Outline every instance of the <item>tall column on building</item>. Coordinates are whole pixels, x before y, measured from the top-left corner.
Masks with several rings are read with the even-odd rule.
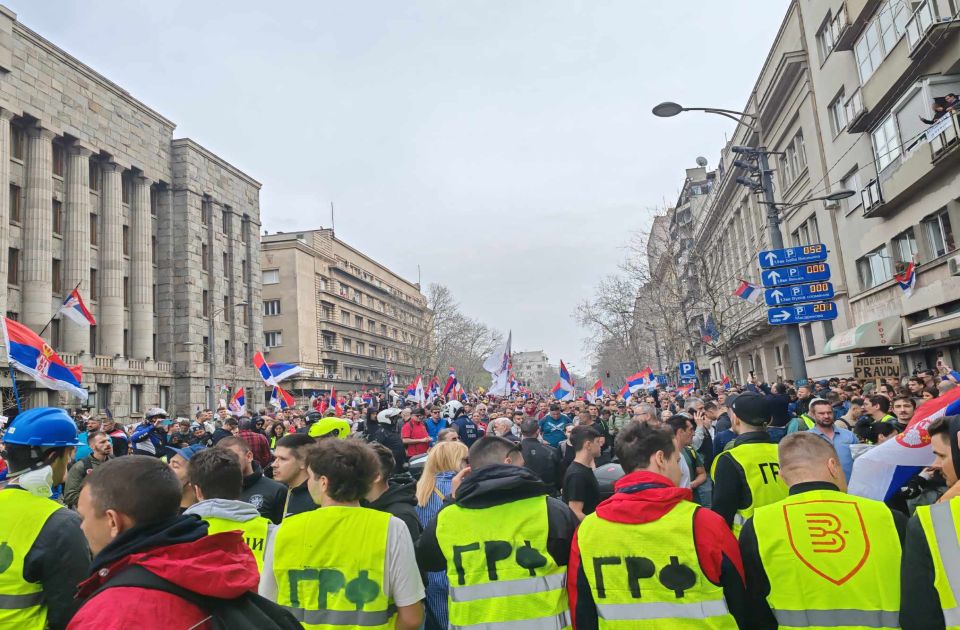
[[[65,185],[65,226],[63,243],[64,271],[64,287],[66,292],[79,284],[79,290],[84,299],[89,302],[91,298],[89,282],[91,253],[90,248],[90,222],[89,161],[92,151],[79,145],[69,147],[67,158]],[[69,352],[89,352],[90,335],[88,329],[71,322],[66,322],[61,328],[64,349]]]
[[[22,321],[34,330],[39,331],[47,324],[51,315],[52,276],[52,206],[53,192],[52,169],[52,141],[54,134],[49,130],[31,126],[27,133],[26,200],[23,216],[22,251]]]
[[[98,323],[101,351],[105,356],[123,355],[124,306],[123,300],[122,217],[122,167],[118,164],[110,162],[103,165],[102,219],[103,225],[103,240],[100,246],[100,319]]]
[[[5,192],[9,189],[10,175],[10,162],[7,158],[10,154],[10,121],[12,117],[12,112],[0,109],[0,192],[5,194],[0,194],[0,315],[5,315],[7,311],[7,285],[6,280],[8,272],[7,265],[7,254],[9,246],[9,231],[10,195]]]
[[[150,182],[144,177],[138,176],[133,178],[133,185],[130,208],[131,254],[130,284],[131,300],[132,358],[143,359],[153,356],[153,341],[154,327],[153,290],[154,276],[152,262],[152,221],[150,211]]]

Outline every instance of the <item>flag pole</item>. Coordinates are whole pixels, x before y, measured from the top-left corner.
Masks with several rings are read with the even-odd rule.
[[[60,312],[59,308],[52,316],[38,334],[38,336],[42,336],[45,331]],[[74,288],[68,295],[72,294],[72,292],[78,289],[82,281],[77,283],[77,284]]]

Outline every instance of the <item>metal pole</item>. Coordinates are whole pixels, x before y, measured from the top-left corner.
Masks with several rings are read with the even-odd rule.
[[[649,329],[652,333],[655,345],[655,350],[658,366],[658,372],[662,374],[663,372],[663,366],[659,344],[658,340],[658,336],[657,332],[655,328],[652,327]]]
[[[21,403],[18,391],[15,375],[15,368],[12,363],[9,363],[9,368],[11,383],[17,409],[18,413],[22,411]]]
[[[208,343],[207,347],[208,353],[208,397],[207,395],[208,406],[211,410],[215,409],[214,400],[214,388],[216,349],[214,336],[215,332],[214,320],[217,313],[213,310],[211,302],[210,307],[210,317],[208,321]]]
[[[773,194],[772,172],[769,167],[768,155],[764,146],[757,149],[761,169],[762,185],[767,208],[767,220],[771,249],[784,249],[784,242],[780,227],[780,222]],[[786,326],[787,343],[790,355],[790,365],[794,380],[797,384],[805,384],[807,380],[807,374],[800,332],[798,324],[791,324]]]

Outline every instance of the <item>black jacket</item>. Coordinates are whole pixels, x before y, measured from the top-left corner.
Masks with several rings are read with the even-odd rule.
[[[310,511],[319,508],[313,500],[309,493],[306,480],[303,483],[293,488],[290,488],[287,495],[285,509],[283,516],[286,517],[297,514]]]
[[[244,477],[240,500],[247,502],[256,507],[260,515],[271,520],[275,524],[282,522],[284,506],[288,491],[285,485],[264,476],[261,466],[253,460],[253,474]]]
[[[770,582],[762,563],[752,517],[744,525],[740,534],[739,541],[746,579],[748,607],[751,630],[776,630],[779,626],[771,610],[767,601],[771,588]],[[817,490],[838,490],[837,486],[828,482],[808,482],[797,484],[790,488],[790,495]],[[894,510],[890,510],[902,544],[906,523],[905,515]],[[844,602],[838,601],[837,608],[844,608]],[[934,626],[922,625],[914,628],[930,628]],[[935,610],[939,614],[939,604]]]
[[[523,499],[548,495],[551,489],[526,468],[506,465],[491,465],[471,472],[464,480],[457,492],[455,502],[465,508],[480,509],[504,504]],[[567,566],[571,544],[578,522],[572,511],[560,500],[546,496],[548,515],[547,551],[558,565]],[[447,561],[439,545],[436,533],[437,519],[433,519],[425,528],[416,546],[417,562],[422,571],[446,571]],[[502,523],[482,524],[492,531],[497,531],[507,525]]]
[[[230,431],[220,427],[221,428],[216,428],[211,437],[210,435],[212,445],[216,445],[221,439],[228,437],[232,437],[233,435]]]
[[[519,442],[524,461],[524,466],[532,471],[545,483],[553,488],[552,494],[559,490],[562,479],[560,475],[560,455],[558,450],[533,438],[524,438]]]
[[[416,510],[417,503],[415,494],[416,482],[411,480],[399,483],[391,483],[387,490],[382,495],[372,502],[362,502],[366,507],[391,514],[404,522],[410,532],[413,541],[415,544],[421,534],[422,528]]]
[[[42,586],[47,612],[47,622],[52,630],[63,629],[79,607],[79,603],[73,597],[78,583],[87,576],[90,560],[90,553],[86,539],[80,528],[80,517],[76,512],[63,508],[55,511],[45,522],[32,546],[24,558],[23,578],[30,582],[38,583]],[[26,492],[17,486],[9,485],[3,492]]]
[[[929,546],[918,518],[915,514],[907,523],[902,555],[901,572],[901,600],[900,623],[903,630],[943,630],[945,626],[943,607],[934,584],[935,572]]]
[[[374,422],[375,426],[367,433],[367,440],[370,442],[377,442],[388,448],[394,456],[396,473],[402,472],[405,468],[407,460],[406,450],[403,444],[401,435],[390,427]]]
[[[742,470],[729,455],[717,459],[713,477],[713,484],[712,509],[723,517],[731,528],[738,509],[749,506],[752,500],[751,494]],[[767,431],[754,431],[738,436],[734,441],[734,446],[753,443],[773,443]]]

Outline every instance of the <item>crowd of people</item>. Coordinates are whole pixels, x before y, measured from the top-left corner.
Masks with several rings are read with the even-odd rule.
[[[684,393],[671,387],[635,391],[628,399],[556,400],[547,396],[471,396],[466,400],[407,401],[382,395],[339,414],[303,408],[232,415],[226,408],[198,411],[192,419],[172,418],[161,408],[149,408],[141,421],[127,425],[108,415],[41,407],[17,414],[3,433],[0,517],[0,628],[299,628],[666,628],[881,627],[915,629],[960,627],[960,497],[960,416],[941,417],[928,428],[936,463],[909,479],[885,503],[851,495],[846,490],[857,457],[905,430],[923,401],[955,393],[960,375],[944,367],[905,379],[864,382],[839,377],[795,387],[790,383],[707,386]]]

